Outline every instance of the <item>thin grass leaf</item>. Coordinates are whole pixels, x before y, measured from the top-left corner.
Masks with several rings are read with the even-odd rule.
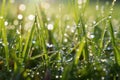
[[[4,21],[2,21],[2,26],[1,24],[2,28],[2,36],[4,47],[5,54],[6,60],[7,69],[9,70],[9,52],[8,45],[7,36],[6,27],[4,25]]]
[[[74,65],[77,65],[79,61],[79,59],[81,56],[83,49],[84,51],[85,43],[85,38],[83,38],[79,45],[78,51],[75,56]]]
[[[111,19],[109,19],[109,22],[110,26],[109,24],[110,35],[112,43],[112,44],[114,51],[115,59],[116,63],[120,66],[120,55],[118,47],[117,47],[115,38],[114,34],[114,30],[112,24]]]
[[[32,40],[34,36],[35,30],[36,25],[35,27],[36,23],[37,17],[36,15],[35,20],[30,32],[28,32],[28,36],[26,40],[26,42],[22,55],[23,60],[26,61],[29,57],[29,52],[31,48],[32,44]]]
[[[72,63],[68,65],[67,66],[64,71],[62,75],[62,79],[60,80],[70,80],[71,74],[70,76],[72,68],[73,66],[72,67],[73,64]]]
[[[5,4],[6,4],[6,0],[3,0],[3,2],[2,2],[1,13],[0,13],[0,17],[3,17],[0,19],[0,28],[1,28],[0,31],[2,31],[0,33],[2,33],[0,34],[3,40],[3,44],[4,44],[5,58],[6,58],[6,65],[7,65],[7,68],[9,70],[9,49],[8,50],[7,31],[6,31],[6,27],[4,26],[4,17],[5,17],[4,11],[5,12]],[[2,35],[1,35],[2,34]]]
[[[45,25],[44,21],[43,23],[42,12],[44,13],[44,12],[41,7],[41,4],[40,6],[40,10],[38,5],[36,6],[38,18],[38,22],[40,25],[40,30],[38,31],[39,35],[38,34],[39,38],[39,41],[40,39],[43,50],[44,53],[47,53],[46,44],[45,39],[46,41],[46,37],[48,37],[47,30],[45,26]],[[45,35],[47,36],[44,36]]]

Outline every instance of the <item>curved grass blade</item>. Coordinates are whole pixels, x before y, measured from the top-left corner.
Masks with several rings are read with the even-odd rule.
[[[110,23],[109,27],[110,35],[112,43],[112,44],[114,51],[115,59],[116,63],[120,66],[120,53],[118,52],[120,52],[116,44],[114,33],[114,32],[111,20],[109,18],[109,25]]]

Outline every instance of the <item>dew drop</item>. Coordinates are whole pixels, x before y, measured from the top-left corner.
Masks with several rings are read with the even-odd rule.
[[[94,67],[94,71],[95,70],[98,68]]]
[[[0,16],[0,19],[3,19],[3,16]]]
[[[81,76],[82,75],[78,75],[79,79]]]
[[[101,62],[106,62],[108,60],[104,59],[101,59]]]
[[[52,20],[48,17],[47,20],[48,21]]]
[[[32,79],[34,76],[35,75],[31,75]]]
[[[109,19],[113,18],[111,17],[113,16],[109,16]]]
[[[23,15],[22,14],[18,14],[18,19],[21,20],[23,19]]]
[[[68,37],[68,34],[66,33],[63,35],[66,37]]]
[[[10,72],[12,72],[11,68],[9,71]]]
[[[94,39],[92,38],[96,37],[94,35],[90,35],[90,38]]]
[[[49,29],[47,30],[53,30],[54,26],[53,28],[53,24],[48,24],[47,28]]]
[[[106,79],[104,78],[106,77],[101,77],[102,80]]]
[[[68,40],[66,37],[64,40],[65,43],[69,41]]]
[[[103,68],[103,71],[106,71],[106,68]]]
[[[16,25],[18,25],[18,20],[14,20],[13,24]]]
[[[30,74],[28,71],[27,75],[29,76]]]
[[[27,7],[23,4],[20,4],[19,9],[19,10],[24,11],[26,8]]]
[[[39,75],[41,73],[38,72],[35,74]]]
[[[74,33],[76,31],[72,29],[71,32]]]
[[[20,31],[18,30],[15,32],[18,34],[20,34]]]
[[[43,69],[42,73],[46,72],[44,71]]]
[[[62,78],[62,75],[60,75],[60,78]]]
[[[28,16],[28,19],[32,21],[33,19],[34,21],[35,16],[31,14]]]
[[[46,43],[47,47],[49,48],[53,47],[53,44]]]
[[[119,77],[119,74],[116,74],[116,77]]]
[[[33,44],[37,43],[35,42],[37,41],[32,41]]]
[[[69,62],[73,60],[72,56],[71,58],[66,61]],[[78,58],[79,58],[79,57],[78,56]]]
[[[71,26],[67,25],[67,29],[71,28],[69,27]]]
[[[58,68],[58,66],[55,66],[55,68]]]
[[[57,75],[54,77],[59,78],[59,76]]]
[[[8,24],[7,20],[6,22],[5,20],[4,25],[7,26]]]
[[[96,24],[96,21],[93,21],[93,24]]]

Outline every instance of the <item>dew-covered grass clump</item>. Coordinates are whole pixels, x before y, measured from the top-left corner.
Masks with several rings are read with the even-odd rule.
[[[32,0],[1,0],[0,3],[0,80],[120,80],[120,16],[120,12],[119,8],[120,0]]]

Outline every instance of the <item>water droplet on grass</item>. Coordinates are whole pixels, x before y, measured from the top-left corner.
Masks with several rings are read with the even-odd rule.
[[[46,44],[48,48],[52,48],[53,46],[53,44],[46,43]]]
[[[70,27],[71,26],[67,25],[66,28],[69,29]]]
[[[66,37],[68,37],[68,34],[66,33],[63,35]]]
[[[94,35],[90,35],[90,38],[94,39],[92,38],[96,37]]]
[[[103,71],[106,71],[106,68],[103,68]]]
[[[107,60],[105,59],[101,59],[101,62],[107,62]]]
[[[116,31],[114,31],[115,36],[118,32]]]
[[[72,56],[71,58],[66,61],[69,62],[73,60]]]
[[[95,70],[98,68],[94,67],[94,71]]]
[[[60,75],[60,78],[62,78],[62,75]]]
[[[111,17],[113,16],[109,16],[109,19],[113,18]]]
[[[119,74],[116,74],[116,77],[119,77]]]
[[[3,19],[3,16],[0,16],[0,19]]]
[[[8,21],[5,21],[4,24],[6,27],[8,25]]]
[[[23,15],[22,14],[18,14],[18,19],[21,20],[23,19]]]
[[[55,66],[55,68],[58,68],[58,66]]]
[[[66,37],[64,40],[65,43],[69,41],[68,40]]]
[[[38,72],[35,74],[39,75],[41,73]]]
[[[104,78],[106,77],[101,77],[102,80],[106,79]]]
[[[96,24],[96,21],[93,21],[93,24]]]
[[[53,30],[54,27],[53,24],[48,24],[47,28],[49,29],[47,30]]]
[[[20,4],[19,9],[19,10],[24,11],[26,8],[27,7],[23,4]]]
[[[27,73],[28,77],[30,74],[31,73]]]
[[[99,10],[99,6],[97,4],[96,6],[96,10]]]
[[[79,79],[81,76],[82,75],[78,75]]]
[[[18,25],[19,21],[18,23],[18,20],[14,20],[13,24],[16,25]]]
[[[59,78],[59,76],[57,75],[54,77]]]
[[[32,41],[33,44],[37,43],[35,42],[37,41]]]
[[[42,72],[43,73],[45,73],[44,69]]]
[[[32,21],[33,19],[34,21],[35,16],[31,14],[28,16],[28,19]]]
[[[34,76],[35,75],[31,75],[32,79]]]
[[[12,69],[10,69],[9,72],[12,72]]]
[[[18,34],[20,34],[20,31],[18,30],[15,32]]]
[[[72,29],[71,32],[74,33],[75,31],[76,30]]]

